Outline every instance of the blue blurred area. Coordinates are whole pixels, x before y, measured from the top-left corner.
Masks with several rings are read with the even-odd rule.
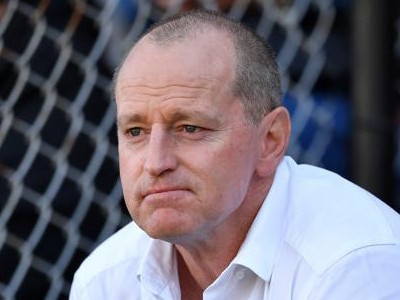
[[[311,98],[312,104],[312,113],[311,117],[307,119],[303,129],[301,133],[294,142],[299,144],[303,152],[299,154],[298,161],[304,163],[308,163],[305,152],[310,148],[317,134],[324,134],[328,135],[329,142],[326,146],[326,150],[321,158],[319,165],[330,170],[338,173],[344,177],[349,178],[350,174],[349,158],[350,154],[350,102],[346,95],[338,93],[321,93],[314,93]],[[283,103],[292,116],[301,105],[301,101],[295,98],[291,94],[286,94],[283,99]],[[321,122],[316,114],[325,111],[329,113],[329,122],[325,123]],[[293,126],[297,126],[294,122]]]
[[[134,21],[137,15],[138,9],[136,1],[130,0],[119,0],[118,3],[118,7],[117,12],[119,21],[121,21],[126,24],[132,24]]]

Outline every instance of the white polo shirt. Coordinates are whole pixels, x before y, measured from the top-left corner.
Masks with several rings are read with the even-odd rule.
[[[257,299],[284,300],[288,299],[355,300],[400,299],[400,216],[382,202],[364,190],[328,171],[307,165],[297,165],[290,157],[285,157],[278,169],[271,189],[252,225],[244,242],[237,255],[228,267],[203,293],[203,299]],[[170,243],[150,238],[132,222],[101,244],[82,264],[75,275],[69,299],[180,299],[180,294],[175,249]]]

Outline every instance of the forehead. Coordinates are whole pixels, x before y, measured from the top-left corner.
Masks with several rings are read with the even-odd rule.
[[[119,85],[134,84],[168,85],[173,81],[184,84],[187,83],[196,84],[197,81],[214,81],[231,82],[233,78],[234,60],[233,46],[231,41],[224,32],[213,31],[209,33],[196,35],[196,38],[189,38],[185,40],[181,40],[165,45],[158,44],[145,37],[134,47],[122,66],[117,81],[117,89]]]

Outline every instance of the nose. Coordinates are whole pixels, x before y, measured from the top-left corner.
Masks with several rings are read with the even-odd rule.
[[[146,153],[144,164],[144,168],[146,172],[153,176],[160,176],[168,172],[175,170],[177,166],[177,158],[175,154],[174,144],[173,139],[170,134],[166,129],[161,126],[154,125],[151,131]]]

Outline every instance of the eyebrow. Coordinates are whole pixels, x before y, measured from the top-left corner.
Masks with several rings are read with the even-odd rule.
[[[208,110],[188,109],[186,107],[182,107],[177,110],[172,112],[168,117],[168,121],[172,122],[186,121],[186,120],[190,122],[200,122],[204,125],[206,124],[215,126],[219,126],[221,121],[220,120],[216,115],[216,114],[211,111]]]
[[[212,117],[208,117],[203,111],[196,110],[188,111],[180,109],[180,110],[174,112],[170,115],[169,119],[172,121],[178,121],[190,119],[193,120],[202,120],[211,118]]]
[[[189,110],[180,108],[179,110],[175,111],[168,115],[166,121],[171,123],[188,120],[189,121],[205,122],[208,124],[212,124],[217,125],[221,122],[213,115],[215,114],[210,114],[206,113],[202,110]],[[133,114],[122,114],[117,116],[116,122],[118,127],[126,124],[135,123],[147,123],[147,117],[137,113]]]
[[[122,125],[132,123],[144,123],[146,120],[146,118],[144,118],[139,114],[129,114],[131,115],[124,114],[120,114],[122,115],[117,115],[116,123],[117,127],[120,127]]]

